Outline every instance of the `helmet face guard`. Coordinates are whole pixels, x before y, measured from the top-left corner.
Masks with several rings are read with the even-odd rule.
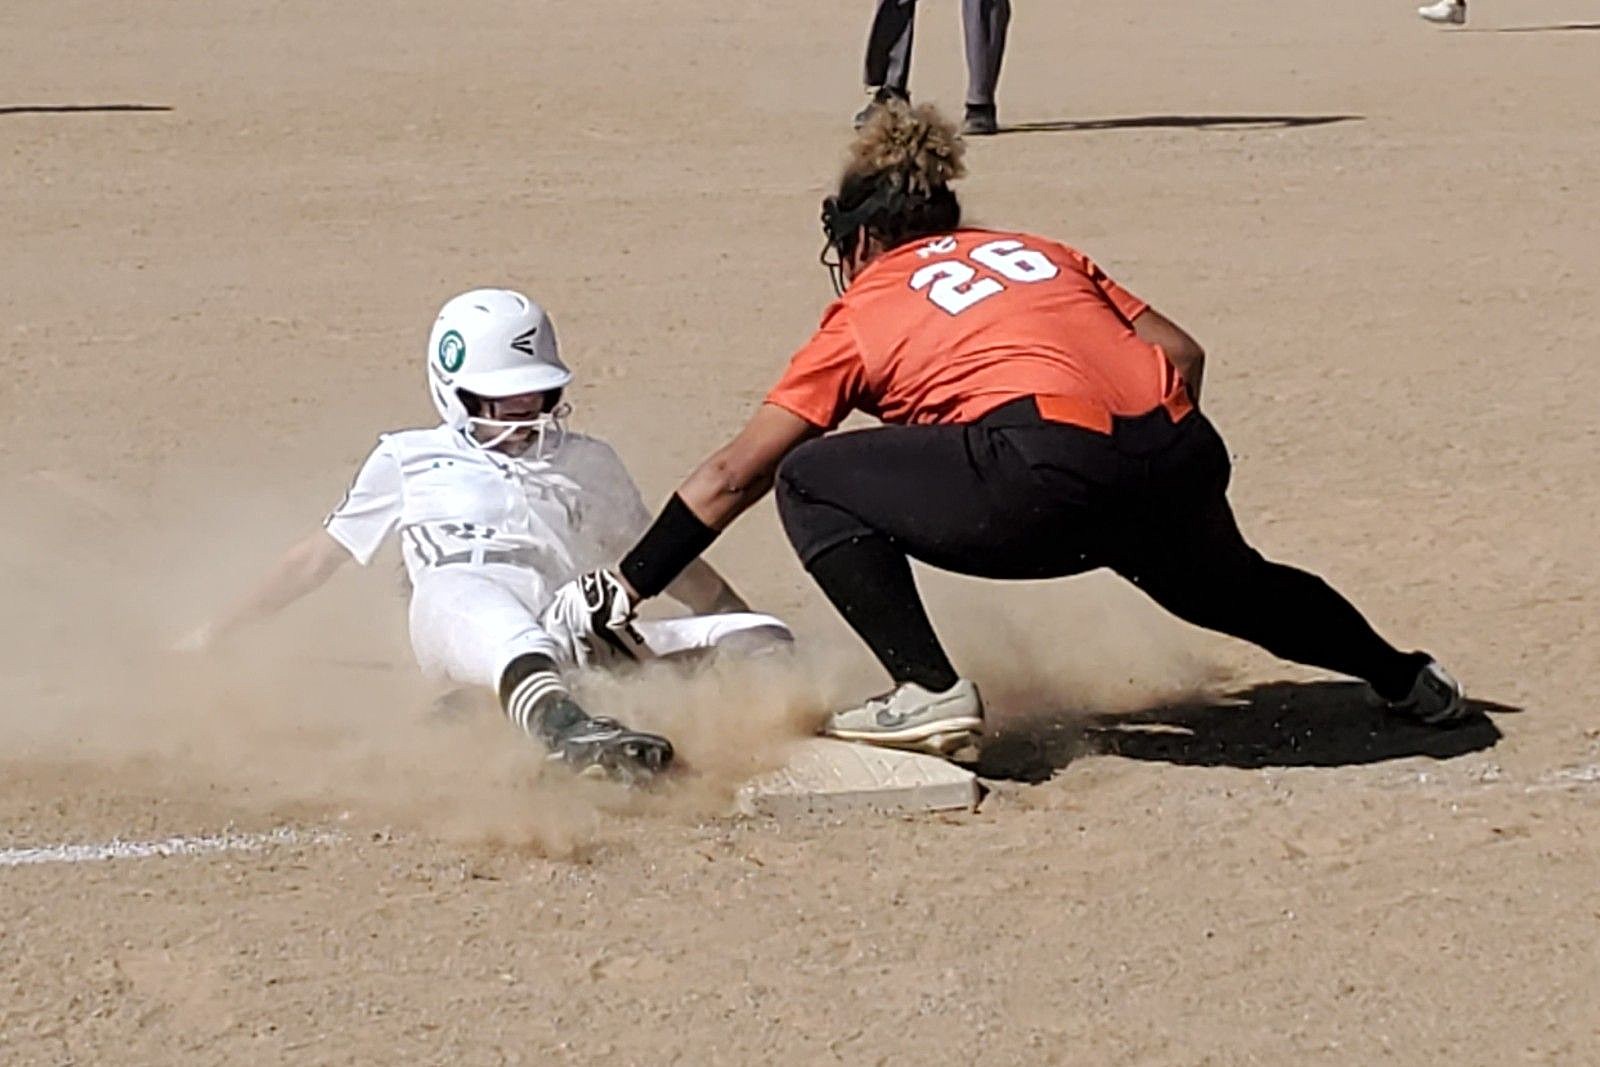
[[[493,450],[520,431],[532,429],[533,435],[528,445],[511,457],[524,462],[538,462],[553,459],[565,443],[567,435],[565,420],[571,415],[572,405],[558,400],[551,408],[533,419],[519,420],[500,420],[468,415],[463,428],[468,439],[474,446],[484,450]]]
[[[467,391],[436,373],[431,384],[432,398],[446,424],[460,433],[472,447],[487,451],[496,449],[521,430],[535,431],[529,445],[513,457],[528,462],[552,459],[565,443],[568,434],[565,421],[572,413],[572,405],[561,400],[562,387],[546,390],[547,394],[554,394],[543,413],[531,419],[495,419],[477,415],[462,393]],[[495,398],[469,394],[479,401]]]
[[[845,230],[846,213],[840,210],[837,196],[829,196],[822,202],[821,221],[826,241],[819,255],[819,261],[828,271],[835,296],[842,296],[845,287],[844,268],[847,259],[854,253],[860,229]],[[851,248],[846,249],[845,241],[850,241]]]
[[[828,269],[836,296],[842,295],[847,284],[845,268],[857,254],[866,239],[865,231],[873,219],[899,199],[899,182],[897,178],[881,179],[872,194],[854,208],[844,209],[837,195],[828,196],[822,203],[821,222],[826,242],[818,260]]]

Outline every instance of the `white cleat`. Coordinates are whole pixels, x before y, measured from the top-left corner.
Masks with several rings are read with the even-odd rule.
[[[888,694],[870,699],[862,705],[835,713],[822,730],[826,735],[840,739],[947,756],[973,744],[983,729],[983,708],[977,689],[972,682],[962,679],[943,693],[933,693],[914,683],[904,683]]]
[[[1417,8],[1418,15],[1425,20],[1437,24],[1464,25],[1467,20],[1467,7],[1466,0],[1438,0],[1438,2]]]
[[[1391,712],[1409,717],[1429,725],[1448,725],[1458,722],[1470,714],[1461,684],[1436,661],[1430,659],[1420,671],[1407,697],[1402,701],[1390,703],[1388,707]]]

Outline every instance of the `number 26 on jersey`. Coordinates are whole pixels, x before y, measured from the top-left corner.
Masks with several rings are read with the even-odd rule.
[[[1003,239],[985,243],[972,249],[967,260],[956,258],[941,260],[919,268],[911,277],[909,283],[913,290],[924,292],[932,303],[952,316],[1004,291],[1008,282],[1030,284],[1055,278],[1059,273],[1059,267],[1038,250],[1028,248],[1019,240]],[[999,277],[981,277],[973,263],[986,269]]]

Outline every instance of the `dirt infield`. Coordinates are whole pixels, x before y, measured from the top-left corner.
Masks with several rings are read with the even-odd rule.
[[[612,438],[655,500],[747,414],[826,303],[816,202],[843,154],[868,10],[858,3],[281,2],[11,0],[0,14],[0,411],[0,850],[203,838],[168,855],[0,864],[0,1060],[5,1063],[1588,1064],[1600,1038],[1600,570],[1595,563],[1600,444],[1600,131],[1593,122],[1600,10],[1579,0],[1479,3],[1465,33],[1424,26],[1406,3],[1018,4],[1000,99],[1006,134],[974,144],[964,193],[971,218],[1059,235],[1194,332],[1210,350],[1206,403],[1236,455],[1235,498],[1246,532],[1267,552],[1325,573],[1397,640],[1436,651],[1492,714],[1448,734],[1393,724],[1365,708],[1358,689],[1182,627],[1104,577],[1004,589],[929,577],[935,619],[996,707],[999,732],[984,760],[996,788],[977,813],[914,819],[739,821],[722,816],[733,787],[830,705],[882,681],[807,583],[764,504],[711,552],[751,602],[792,619],[809,649],[798,667],[607,684],[594,699],[676,732],[700,777],[664,799],[554,784],[492,718],[441,726],[410,666],[391,560],[336,585],[213,661],[180,661],[160,651],[333,505],[378,431],[429,420],[420,356],[437,304],[473,284],[526,288],[550,307],[575,370],[580,427]],[[926,4],[913,89],[959,106],[961,50],[952,5]]]

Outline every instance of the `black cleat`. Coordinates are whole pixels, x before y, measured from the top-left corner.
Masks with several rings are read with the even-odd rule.
[[[966,106],[964,122],[961,131],[964,136],[985,136],[997,134],[999,130],[996,106],[992,104],[986,105],[970,105]]]
[[[551,745],[550,760],[562,762],[577,773],[587,776],[606,777],[629,785],[644,784],[670,766],[674,753],[671,742],[659,735],[628,729],[616,720],[608,718],[589,718],[563,732]]]
[[[853,125],[856,130],[860,130],[880,107],[891,100],[900,100],[904,102],[909,102],[909,95],[891,87],[884,86],[869,90],[871,97],[868,103],[854,116]]]

